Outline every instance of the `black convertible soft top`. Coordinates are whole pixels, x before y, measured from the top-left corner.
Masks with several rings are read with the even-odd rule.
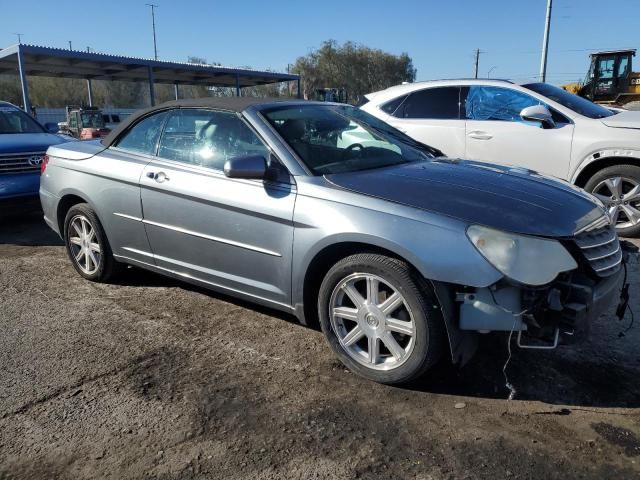
[[[302,100],[287,98],[273,98],[239,97],[236,96],[232,97],[210,97],[169,101],[153,107],[136,111],[124,120],[105,137],[100,141],[105,147],[109,147],[121,133],[127,129],[139,119],[154,112],[168,109],[183,108],[211,108],[235,112],[241,112],[253,105],[262,104],[269,104],[279,102],[298,102]]]

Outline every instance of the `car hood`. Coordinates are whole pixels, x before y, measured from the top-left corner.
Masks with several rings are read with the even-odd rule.
[[[640,129],[640,111],[622,111],[612,116],[601,119],[601,122],[607,126],[617,128],[625,128]]]
[[[327,179],[335,185],[356,192],[436,213],[453,217],[468,223],[479,224],[515,233],[552,237],[567,237],[601,217],[605,212],[585,192],[563,181],[542,176],[530,170],[462,160],[437,159],[429,161],[412,163],[391,167],[358,172],[327,175]]]
[[[0,154],[41,152],[45,152],[49,146],[62,143],[69,140],[58,135],[45,132],[41,133],[3,134],[0,134]]]

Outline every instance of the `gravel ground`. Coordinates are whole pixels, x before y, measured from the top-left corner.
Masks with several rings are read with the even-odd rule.
[[[328,478],[495,479],[501,478],[564,479],[572,478],[615,479],[640,478],[640,324],[625,333],[629,320],[603,316],[595,326],[591,343],[549,352],[515,351],[507,373],[518,391],[516,400],[508,401],[501,370],[507,355],[505,338],[487,337],[473,361],[461,370],[445,365],[409,388],[388,387],[362,380],[347,372],[333,357],[320,332],[297,325],[294,318],[131,268],[118,284],[103,285],[83,281],[73,270],[57,237],[41,222],[38,212],[0,221],[0,478],[218,478],[233,479]],[[640,267],[637,255],[630,267],[632,306],[639,316]]]

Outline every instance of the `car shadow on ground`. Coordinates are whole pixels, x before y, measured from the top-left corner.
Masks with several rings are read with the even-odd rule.
[[[508,357],[506,336],[494,335],[483,338],[477,353],[465,366],[460,368],[445,362],[407,388],[414,390],[442,394],[482,398],[507,399],[510,391],[506,385],[507,381],[516,389],[515,400],[538,401],[553,405],[564,405],[576,407],[635,408],[640,407],[640,389],[637,379],[640,374],[640,366],[634,368],[616,363],[614,359],[591,354],[595,347],[589,343],[559,347],[556,351],[532,351],[519,349],[512,343],[512,357],[506,369],[507,379],[502,372]],[[559,414],[568,414],[561,410]]]
[[[126,271],[111,282],[117,285],[132,287],[174,287],[204,295],[217,300],[232,304],[236,306],[274,317],[299,326],[303,328],[311,328],[319,331],[319,328],[312,327],[308,327],[300,323],[294,315],[250,302],[193,284],[144,269],[135,267],[129,267]]]
[[[0,202],[0,245],[39,246],[62,246],[63,242],[47,225],[43,219],[43,213],[38,203],[34,200],[28,200],[23,203],[9,202]]]

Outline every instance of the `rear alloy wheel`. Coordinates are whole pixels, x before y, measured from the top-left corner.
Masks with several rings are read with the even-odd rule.
[[[342,362],[352,371],[377,382],[392,384],[407,382],[421,375],[439,359],[444,347],[443,322],[438,305],[430,285],[403,261],[377,254],[359,254],[345,258],[331,268],[321,285],[318,306],[322,329],[331,347]]]
[[[620,236],[635,237],[640,235],[640,167],[629,165],[620,165],[607,168],[599,172],[590,179],[585,188],[604,203]]]
[[[67,252],[74,267],[81,276],[89,280],[100,282],[105,282],[112,278],[120,269],[120,265],[115,260],[103,229],[95,213],[88,204],[76,204],[67,213],[64,225],[64,236]]]
[[[70,233],[69,238],[70,248],[70,252],[78,268],[86,275],[94,275],[98,270],[101,264],[102,258],[102,248],[97,238],[95,230],[88,219],[83,215],[79,214],[71,218],[70,223]]]

